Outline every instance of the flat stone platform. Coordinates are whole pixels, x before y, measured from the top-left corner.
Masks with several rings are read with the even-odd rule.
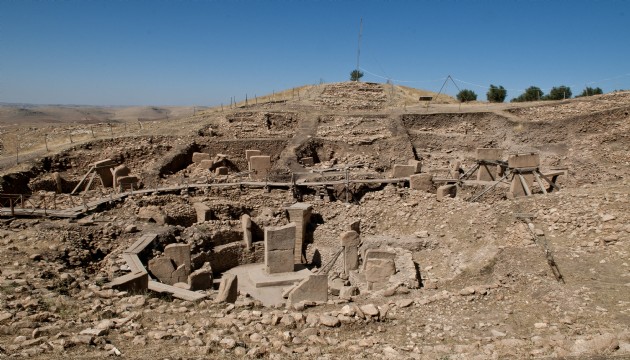
[[[264,269],[264,264],[258,263],[238,266],[227,271],[229,273],[236,275],[238,278],[238,290],[249,294],[254,298],[261,301],[266,306],[283,305],[285,301],[282,296],[284,289],[302,280],[313,273],[301,265],[296,265],[296,272],[273,274],[267,274]]]
[[[273,286],[284,286],[291,285],[302,280],[312,274],[312,272],[302,266],[296,265],[296,271],[294,272],[271,274],[267,274],[264,269],[264,264],[253,264],[255,265],[259,265],[248,272],[250,278],[257,288]]]

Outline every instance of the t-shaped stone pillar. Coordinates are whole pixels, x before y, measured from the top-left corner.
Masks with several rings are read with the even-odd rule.
[[[296,226],[294,264],[306,263],[306,259],[303,255],[303,249],[306,232],[307,227],[310,221],[310,217],[312,212],[312,204],[297,202],[286,209],[289,215],[289,221],[294,222]]]
[[[540,165],[540,156],[536,153],[524,153],[522,154],[518,154],[510,155],[508,159],[508,166],[514,173],[510,189],[510,193],[515,197],[527,195],[525,188],[526,185],[530,191],[533,185],[534,177],[534,173]],[[525,181],[526,182],[521,181],[521,176]]]
[[[344,272],[345,275],[348,275],[349,271],[358,269],[358,248],[360,244],[360,240],[359,235],[356,231],[351,230],[343,232],[340,236],[340,243],[343,248]]]
[[[495,162],[501,160],[503,152],[503,149],[489,148],[477,148],[477,159],[479,162],[479,169],[477,175],[477,181],[493,181],[497,180],[497,165],[493,164],[489,164],[485,162]]]

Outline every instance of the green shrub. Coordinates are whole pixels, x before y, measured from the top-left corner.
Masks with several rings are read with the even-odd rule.
[[[363,72],[360,71],[355,69],[350,74],[350,81],[358,81],[364,76]]]
[[[487,100],[490,102],[503,103],[507,95],[507,93],[506,89],[502,86],[496,86],[491,84],[489,89],[486,95],[487,95]]]
[[[511,102],[518,102],[535,101],[539,100],[544,97],[543,96],[543,91],[539,88],[535,86],[530,86],[530,87],[526,89],[524,93],[520,95],[516,98],[512,99]]]
[[[567,99],[571,98],[572,94],[570,87],[562,85],[558,87],[554,87],[550,90],[549,94],[544,97],[544,100],[560,100]]]
[[[581,94],[576,96],[577,97],[582,97],[587,96],[598,95],[603,94],[603,90],[601,88],[597,87],[596,88],[586,87],[582,92]]]
[[[471,90],[467,89],[463,89],[456,95],[457,99],[461,102],[475,101],[477,98],[477,94]]]

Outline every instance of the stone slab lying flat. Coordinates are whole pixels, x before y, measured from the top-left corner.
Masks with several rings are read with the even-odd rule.
[[[283,273],[267,274],[264,270],[264,264],[250,264],[254,266],[249,270],[249,277],[257,288],[272,286],[282,286],[291,285],[302,280],[312,274],[310,270],[303,268],[297,271]]]
[[[149,281],[148,285],[148,289],[160,293],[168,293],[177,298],[184,300],[191,301],[195,302],[206,298],[206,295],[172,286],[155,281]]]

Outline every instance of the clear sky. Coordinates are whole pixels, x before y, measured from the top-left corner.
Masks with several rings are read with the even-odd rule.
[[[534,85],[547,90],[553,86],[569,85],[575,95],[587,86],[600,87],[606,92],[618,89],[630,89],[630,0],[557,1],[541,0],[348,1],[246,0],[219,1],[49,0],[0,0],[0,102],[112,105],[214,105],[229,103],[231,96],[242,99],[307,84],[347,81],[351,70],[356,67],[359,24],[363,18],[360,65],[365,74],[363,81],[385,82],[388,77],[398,84],[437,91],[448,74],[457,80],[458,87],[473,89],[483,101],[489,84],[501,85],[508,89],[508,98],[517,97],[527,86]],[[456,94],[456,88],[450,83],[446,93]]]

